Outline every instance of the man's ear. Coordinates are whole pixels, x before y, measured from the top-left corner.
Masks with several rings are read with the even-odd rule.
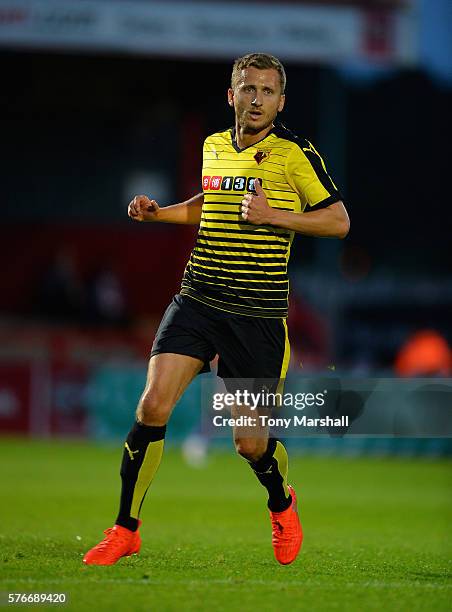
[[[234,105],[234,92],[232,88],[229,88],[227,93],[228,99],[228,103],[232,108]]]
[[[283,93],[280,98],[279,104],[278,107],[278,112],[281,112],[283,110],[285,103],[285,96]]]

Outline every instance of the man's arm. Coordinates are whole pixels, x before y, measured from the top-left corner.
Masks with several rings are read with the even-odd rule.
[[[250,223],[257,225],[271,225],[311,236],[345,238],[349,231],[350,223],[348,215],[342,201],[336,202],[325,208],[305,213],[298,213],[276,209],[269,206],[264,192],[258,180],[255,180],[255,186],[256,194],[246,194],[242,201],[242,217]]]
[[[199,193],[188,200],[180,203],[160,208],[158,204],[155,200],[150,200],[147,196],[143,195],[135,196],[128,206],[128,216],[137,221],[156,222],[180,224],[193,225],[199,225],[201,218],[201,212],[204,198],[203,193]]]
[[[350,223],[348,215],[342,201],[338,201],[325,208],[318,210],[314,210],[308,213],[296,213],[288,211],[283,211],[272,208],[268,224],[287,229],[310,236],[323,237],[330,237],[345,238],[349,231]]]

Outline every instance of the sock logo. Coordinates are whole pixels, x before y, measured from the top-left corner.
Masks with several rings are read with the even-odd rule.
[[[271,466],[265,471],[260,471],[254,470],[256,474],[272,474],[272,472],[273,466]]]
[[[132,451],[130,448],[127,442],[125,442],[125,447],[128,452],[129,456],[132,461],[134,460],[134,454],[138,453],[139,451],[140,450]]]

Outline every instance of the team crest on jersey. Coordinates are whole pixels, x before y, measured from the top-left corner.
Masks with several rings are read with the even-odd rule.
[[[260,151],[258,150],[254,156],[254,158],[256,161],[258,165],[268,158],[270,154],[268,151]]]

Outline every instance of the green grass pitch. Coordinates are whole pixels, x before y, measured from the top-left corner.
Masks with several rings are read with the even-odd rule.
[[[270,541],[270,526],[265,505],[265,493],[244,461],[231,452],[212,452],[204,469],[188,468],[177,451],[169,449],[143,507],[142,554],[120,561],[116,567],[83,567],[82,554],[97,542],[116,516],[121,446],[101,446],[80,442],[41,442],[2,440],[0,446],[2,472],[0,538],[1,597],[10,592],[67,592],[66,610],[193,611],[356,610],[450,610],[452,601],[451,574],[451,527],[452,523],[451,462],[434,460],[291,457],[290,481],[296,486],[306,538],[299,558],[292,566],[282,567],[274,561]]]

